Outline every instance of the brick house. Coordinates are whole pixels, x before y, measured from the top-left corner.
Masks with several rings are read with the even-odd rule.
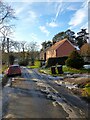
[[[77,49],[78,51],[79,49],[75,46],[67,39],[64,39],[62,40],[58,42],[57,42],[42,53],[45,55],[44,58],[44,59],[48,60],[48,58],[55,57],[62,57],[67,56],[73,51]]]

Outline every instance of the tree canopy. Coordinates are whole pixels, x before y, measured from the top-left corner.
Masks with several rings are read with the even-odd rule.
[[[78,36],[76,38],[76,42],[80,49],[82,46],[83,45],[85,45],[83,44],[87,43],[87,40],[89,39],[88,35],[90,34],[86,32],[86,29],[81,29],[81,31],[77,33]]]
[[[42,44],[42,50],[45,50],[46,48],[51,46],[57,42],[62,40],[66,38],[73,44],[79,47],[80,49],[82,46],[83,44],[84,46],[85,42],[86,44],[89,38],[88,35],[90,34],[85,31],[88,29],[81,29],[81,31],[77,33],[77,37],[76,38],[75,32],[69,29],[68,30],[60,32],[55,35],[54,36],[52,39],[52,41],[48,41],[46,42],[45,40]]]
[[[81,48],[80,52],[82,56],[90,56],[90,43],[85,43],[87,44],[84,44]]]

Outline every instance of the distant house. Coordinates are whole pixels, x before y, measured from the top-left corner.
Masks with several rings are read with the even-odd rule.
[[[46,52],[48,51],[49,47],[47,48],[46,49],[41,51],[40,54],[40,60],[42,60],[46,61]]]
[[[42,58],[48,60],[48,58],[57,57],[61,57],[68,56],[71,52],[75,50],[79,50],[79,48],[75,46],[67,39],[64,39],[60,41],[55,43],[55,44],[48,48],[47,50],[43,51],[43,54],[44,58]]]

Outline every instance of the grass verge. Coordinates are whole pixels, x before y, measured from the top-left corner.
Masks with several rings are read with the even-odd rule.
[[[36,60],[38,61],[35,61],[35,65],[33,66],[28,65],[27,68],[32,68],[32,69],[36,68],[40,68],[40,61]]]
[[[90,69],[83,69],[85,68],[79,69],[72,68],[65,66],[63,66],[63,70],[64,72],[77,73],[81,73],[79,74],[84,73],[90,73]]]
[[[64,72],[72,73],[76,73],[74,74],[81,73],[79,74],[86,73],[90,73],[90,69],[83,69],[85,68],[80,69],[76,69],[65,66],[63,66],[63,72],[66,73]],[[50,68],[41,68],[39,71],[39,72],[52,75],[51,70]],[[61,75],[59,74],[58,73],[57,68],[56,70],[56,75]]]

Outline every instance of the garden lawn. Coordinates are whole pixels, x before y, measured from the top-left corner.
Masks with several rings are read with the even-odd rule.
[[[90,69],[84,69],[86,68],[78,69],[72,68],[65,66],[63,66],[63,70],[64,72],[77,73],[90,73]]]
[[[64,74],[66,72],[73,73],[77,73],[75,74],[80,73],[80,74],[83,73],[90,73],[90,69],[87,69],[89,70],[82,68],[84,69],[76,69],[65,66],[63,66],[63,70]],[[39,71],[39,72],[52,75],[50,68],[41,68]],[[56,68],[56,72],[57,74],[55,75],[59,75],[57,70]]]
[[[38,61],[35,61],[35,65],[33,66],[27,66],[27,68],[32,68],[32,69],[36,68],[40,68],[40,61],[36,60]]]

